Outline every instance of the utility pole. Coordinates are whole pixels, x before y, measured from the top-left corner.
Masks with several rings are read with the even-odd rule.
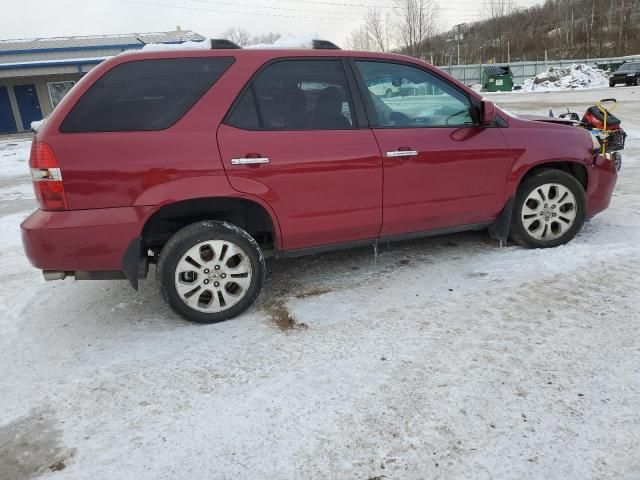
[[[548,70],[548,52],[546,48],[545,51],[545,70]]]
[[[455,39],[457,42],[457,64],[460,65],[460,41],[464,39],[464,35],[465,34],[461,33],[461,29],[465,24],[463,23],[455,25],[457,32],[455,35]]]
[[[623,43],[624,17],[625,19],[624,13],[625,15],[625,4],[624,0],[621,0],[620,15],[620,22],[619,29],[618,44],[616,49],[619,53],[621,56],[624,52],[624,50],[622,45]]]

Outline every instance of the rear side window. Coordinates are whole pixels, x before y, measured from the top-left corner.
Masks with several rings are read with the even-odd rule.
[[[227,119],[227,124],[243,129],[288,130],[355,129],[353,117],[353,105],[342,63],[337,60],[284,60],[273,63],[260,72],[238,100]]]
[[[230,57],[215,57],[213,58],[182,58],[132,61],[118,65],[98,79],[79,100],[66,117],[59,130],[64,133],[128,131],[149,131],[166,129],[178,121],[222,75],[235,60]]]

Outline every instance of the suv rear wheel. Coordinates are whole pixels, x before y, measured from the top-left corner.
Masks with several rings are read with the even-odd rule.
[[[213,221],[206,221],[192,224],[175,233],[163,248],[158,262],[157,277],[163,295],[173,310],[188,320],[200,323],[214,323],[232,318],[246,310],[256,299],[261,289],[265,272],[264,259],[260,248],[256,242],[248,233],[234,225],[225,222]]]
[[[550,169],[538,173],[525,180],[519,188],[516,197],[511,225],[511,238],[520,245],[531,248],[545,248],[558,246],[566,243],[575,237],[584,223],[586,200],[584,189],[577,179],[568,173],[560,170]]]

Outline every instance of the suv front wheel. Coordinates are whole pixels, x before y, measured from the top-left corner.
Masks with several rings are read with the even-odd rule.
[[[573,239],[580,230],[585,219],[586,198],[584,188],[576,178],[565,171],[550,169],[537,173],[526,179],[518,189],[511,224],[511,238],[520,245],[531,248],[545,248],[558,246],[566,243]]]
[[[261,289],[265,272],[264,258],[260,248],[256,242],[248,233],[234,225],[218,221],[205,221],[188,225],[174,234],[162,249],[157,269],[157,278],[163,295],[173,310],[188,320],[200,323],[213,323],[229,319],[243,312],[255,301]]]

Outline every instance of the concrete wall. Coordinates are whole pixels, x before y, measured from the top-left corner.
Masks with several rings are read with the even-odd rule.
[[[23,85],[34,84],[36,89],[41,111],[44,118],[52,112],[53,108],[47,84],[50,82],[73,81],[77,82],[82,76],[76,69],[75,73],[59,74],[55,75],[37,76],[10,78],[0,78],[0,86],[4,86],[8,87],[8,92],[12,110],[18,131],[25,131],[22,127],[22,121],[13,88],[16,85]]]

